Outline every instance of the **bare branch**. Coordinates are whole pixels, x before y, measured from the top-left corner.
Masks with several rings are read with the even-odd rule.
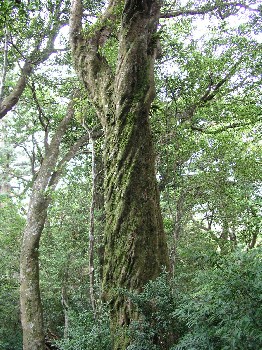
[[[35,85],[33,81],[32,84],[29,84],[30,90],[31,88],[32,95],[36,105],[38,112],[39,112],[38,115],[40,123],[43,128],[43,130],[46,130],[48,124],[48,120],[38,100],[36,93]],[[44,118],[47,121],[46,123],[44,120]]]
[[[29,161],[30,161],[31,169],[32,176],[35,176],[36,173],[35,168],[35,159],[36,161],[35,157],[34,144],[33,147],[32,153],[29,152],[26,147],[22,144],[20,146],[24,151],[28,157]]]

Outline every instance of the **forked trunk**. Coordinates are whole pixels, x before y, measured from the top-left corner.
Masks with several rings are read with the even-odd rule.
[[[120,289],[140,291],[149,280],[156,278],[164,267],[169,266],[167,247],[160,210],[155,170],[155,158],[149,121],[149,111],[154,95],[154,62],[157,51],[157,27],[160,7],[158,1],[125,1],[119,2],[112,0],[104,14],[94,28],[82,35],[81,21],[82,17],[82,5],[80,0],[72,0],[71,25],[71,43],[77,71],[83,81],[103,126],[105,134],[105,150],[104,154],[105,176],[105,208],[106,216],[104,264],[103,269],[103,297],[111,306],[111,314],[113,326],[130,324],[130,320],[138,317],[136,310],[122,295]],[[121,26],[118,34],[119,40],[118,58],[115,73],[110,67],[102,53],[102,48],[121,14]],[[125,349],[125,344],[116,341],[113,349]]]

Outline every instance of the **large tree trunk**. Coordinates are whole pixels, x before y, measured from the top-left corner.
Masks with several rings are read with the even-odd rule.
[[[148,281],[157,277],[163,266],[168,266],[168,254],[160,210],[155,170],[155,159],[149,122],[149,111],[154,95],[154,77],[153,70],[157,47],[156,33],[160,9],[158,1],[124,1],[123,5],[121,26],[119,34],[119,48],[116,72],[114,73],[101,53],[101,49],[112,31],[113,23],[117,23],[119,11],[119,2],[111,1],[106,11],[96,26],[83,36],[81,30],[82,6],[80,0],[72,0],[71,28],[71,43],[77,71],[84,83],[104,128],[105,138],[104,164],[105,168],[105,209],[106,213],[105,246],[103,273],[103,296],[111,305],[113,325],[128,325],[131,319],[138,317],[133,306],[126,302],[119,292],[119,288],[127,288],[128,290],[141,291]],[[115,349],[125,349],[120,345],[115,345]]]

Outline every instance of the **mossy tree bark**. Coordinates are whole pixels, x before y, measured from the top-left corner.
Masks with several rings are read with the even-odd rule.
[[[81,0],[72,0],[70,31],[71,43],[76,69],[86,88],[103,126],[105,134],[104,159],[105,173],[105,209],[106,215],[104,263],[103,270],[103,296],[111,305],[113,325],[128,325],[130,320],[137,317],[135,308],[126,302],[119,292],[119,288],[140,291],[148,281],[157,277],[163,266],[168,266],[168,254],[160,210],[155,170],[155,158],[149,121],[149,111],[155,93],[154,84],[154,63],[157,52],[157,29],[160,7],[159,1],[150,0],[144,1],[110,1],[107,9],[98,21],[87,33],[83,33],[81,24],[83,11]],[[119,41],[118,56],[115,72],[102,54],[104,44],[116,29]]]

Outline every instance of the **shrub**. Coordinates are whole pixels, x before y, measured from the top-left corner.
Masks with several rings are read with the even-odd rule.
[[[103,311],[97,319],[94,319],[93,312],[90,310],[84,310],[83,312],[79,313],[72,311],[69,312],[69,331],[68,337],[58,342],[58,347],[62,350],[111,350],[112,346],[111,339],[108,315]]]
[[[262,331],[261,327],[262,321],[262,254],[261,247],[247,252],[237,251],[225,257],[218,267],[198,273],[195,278],[196,287],[191,292],[184,296],[175,311],[175,314],[181,322],[186,324],[188,329],[181,338],[178,344],[171,349],[176,350],[192,350],[196,349],[203,350],[223,350],[234,349],[245,350],[247,349],[258,350],[262,348]]]
[[[177,335],[181,330],[178,329],[179,326],[176,321],[176,317],[174,313],[177,297],[175,289],[173,289],[167,273],[163,273],[160,277],[153,281],[150,281],[145,287],[144,291],[140,294],[136,293],[129,294],[130,299],[137,307],[141,315],[140,319],[131,323],[129,331],[132,342],[128,349],[129,350],[147,350],[168,349],[174,342]]]

